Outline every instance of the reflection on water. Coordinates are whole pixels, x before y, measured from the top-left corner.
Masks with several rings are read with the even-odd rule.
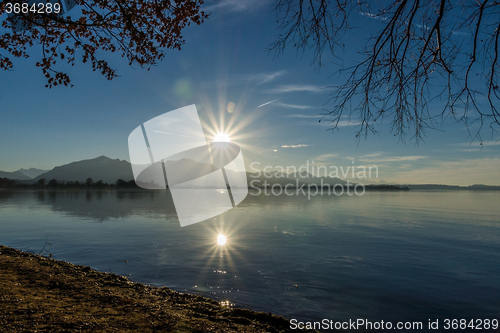
[[[112,219],[124,218],[133,214],[147,212],[153,212],[159,215],[163,215],[168,218],[176,218],[175,210],[172,199],[168,191],[117,190],[116,190],[48,190],[34,192],[36,198],[39,202],[49,206],[52,211],[64,213],[77,217],[86,218],[101,222]],[[25,197],[25,193],[19,192],[10,193],[0,193],[0,197],[7,195],[21,196]]]
[[[97,269],[128,276],[133,280],[211,296],[228,304],[237,304],[302,319],[320,319],[344,320],[362,318],[372,320],[417,320],[425,323],[428,319],[447,318],[498,318],[500,306],[500,288],[498,284],[500,273],[500,212],[498,192],[368,192],[364,196],[314,197],[309,202],[306,196],[248,196],[239,206],[217,217],[185,228],[180,228],[169,191],[114,190],[64,191],[0,191],[0,243],[37,252],[43,248],[46,238],[51,244],[49,251],[55,258],[92,266]],[[222,246],[221,234],[228,241]]]

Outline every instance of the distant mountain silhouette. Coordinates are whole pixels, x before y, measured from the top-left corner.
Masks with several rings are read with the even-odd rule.
[[[101,156],[93,159],[79,161],[56,167],[49,171],[38,175],[32,180],[35,182],[43,178],[47,181],[54,179],[61,181],[75,181],[84,182],[89,177],[96,181],[101,180],[108,183],[115,183],[119,178],[127,181],[134,179],[131,166],[128,161],[116,159],[111,159],[105,156]],[[340,184],[344,185],[346,182],[338,178],[323,177],[319,178],[306,173],[286,174],[277,175],[275,171],[267,174],[246,172],[248,183],[257,180],[253,185],[259,187],[264,186],[264,180],[270,187],[274,184],[280,184],[284,186],[288,184],[296,185],[298,179],[298,184],[315,184],[320,185],[322,179],[324,185],[328,184],[332,186],[336,184]],[[214,167],[210,164],[200,163],[188,158],[183,158],[177,161],[169,161],[164,164],[167,172],[167,178],[172,184],[179,184],[212,172]],[[13,179],[27,180],[31,178],[19,172],[9,173],[5,177]],[[176,172],[176,177],[168,176],[169,174],[173,175],[170,170],[183,171],[181,172]],[[225,169],[227,173],[235,173],[234,171]],[[14,174],[20,178],[13,178]],[[33,168],[29,170],[39,170]]]
[[[114,183],[117,179],[129,180],[133,179],[132,169],[128,161],[116,159],[111,159],[105,156],[101,156],[93,159],[79,161],[56,167],[48,172],[39,175],[33,180],[37,181],[43,178],[47,180],[56,179],[59,181],[74,181],[85,182],[86,179],[90,177],[95,181],[101,180],[108,183]]]
[[[32,178],[18,171],[12,172],[8,172],[0,171],[0,178],[8,178],[14,180],[29,180]]]
[[[23,169],[13,172],[6,172],[0,171],[0,178],[7,178],[21,181],[21,183],[31,183],[43,178],[48,182],[52,179],[65,182],[74,181],[85,182],[88,177],[92,178],[94,182],[101,181],[111,184],[120,179],[127,181],[134,179],[131,164],[127,161],[100,156],[96,158],[74,162],[60,166],[38,175],[33,179],[29,176],[44,171],[36,168]],[[263,187],[265,181],[267,186],[278,184],[285,186],[289,184],[293,186],[305,184],[328,185],[333,186],[337,184],[345,185],[346,181],[338,178],[322,177],[315,177],[304,172],[300,174],[289,174],[272,171],[267,173],[245,172],[249,187]],[[169,161],[164,164],[167,171],[167,179],[174,184],[181,184],[195,178],[211,173],[214,169],[211,164],[197,162],[189,158],[183,158],[177,161]],[[421,189],[430,190],[453,190],[457,189],[472,190],[500,189],[498,186],[477,185],[466,187],[435,184],[408,184],[403,186],[417,190]],[[384,181],[372,181],[358,180],[366,185],[381,185],[388,184]],[[168,176],[170,170],[177,170],[177,177]],[[227,174],[237,174],[233,170],[226,169]],[[354,184],[358,181],[349,180]]]
[[[15,172],[19,172],[31,178],[35,178],[40,175],[49,171],[50,170],[44,170],[35,168],[32,168],[28,169],[20,169]]]

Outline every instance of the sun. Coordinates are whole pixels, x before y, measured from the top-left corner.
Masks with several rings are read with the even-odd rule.
[[[213,141],[216,142],[230,142],[230,139],[228,134],[223,132],[218,132],[214,137]]]
[[[226,237],[224,235],[220,234],[219,234],[217,238],[217,242],[219,245],[223,245],[226,244]]]

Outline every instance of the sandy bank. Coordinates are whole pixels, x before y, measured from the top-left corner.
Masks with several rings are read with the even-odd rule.
[[[289,321],[281,317],[261,312],[225,307],[213,300],[199,296],[179,293],[166,288],[153,287],[129,281],[127,278],[113,274],[97,272],[88,267],[80,266],[35,255],[0,245],[0,326],[2,332],[34,331],[66,332],[85,331],[126,332],[285,332],[291,331]]]

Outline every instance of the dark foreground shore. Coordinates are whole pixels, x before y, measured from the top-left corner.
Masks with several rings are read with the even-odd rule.
[[[84,332],[89,331],[120,332],[291,332],[289,321],[282,317],[261,312],[225,307],[213,300],[199,296],[179,293],[166,288],[158,288],[132,282],[126,278],[115,274],[97,272],[88,267],[75,265],[20,251],[0,245],[0,326],[2,332]]]

